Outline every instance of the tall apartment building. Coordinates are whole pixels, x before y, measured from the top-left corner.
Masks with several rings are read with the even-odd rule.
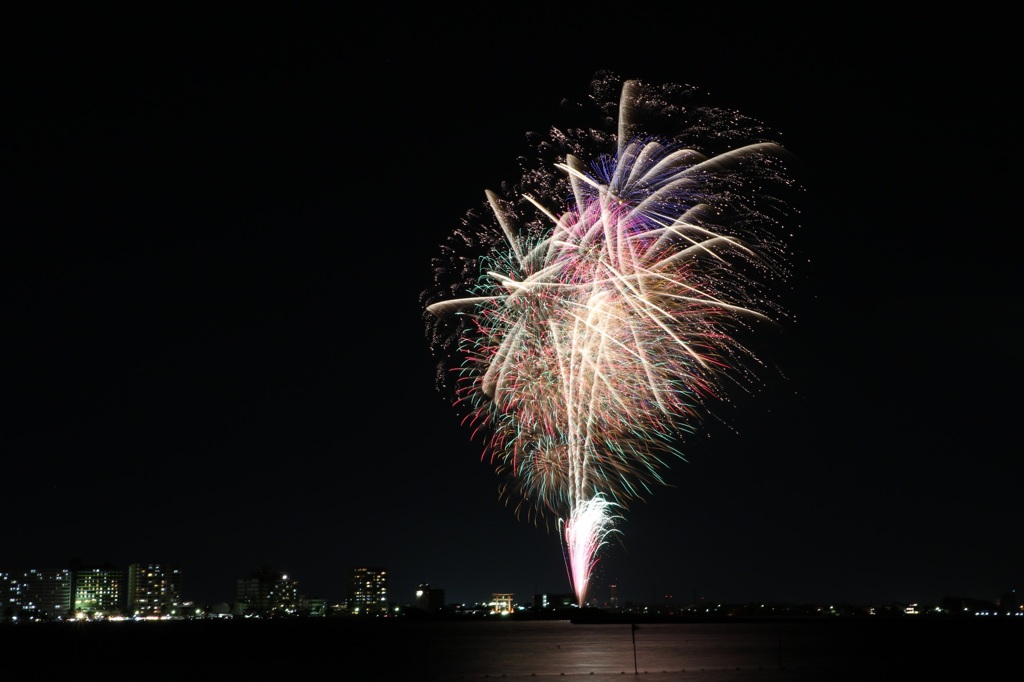
[[[12,573],[0,573],[0,622],[26,620],[53,620],[68,616],[71,611],[71,573],[68,569],[56,570],[30,570]]]
[[[362,567],[353,569],[350,578],[348,597],[348,610],[350,614],[371,615],[379,615],[388,613],[387,570],[381,567]]]
[[[12,574],[4,572],[0,572],[0,622],[5,622],[17,619],[19,617],[21,609],[21,593],[20,584]]]
[[[303,605],[296,580],[289,579],[286,574],[274,571],[265,566],[249,577],[238,579],[236,583],[236,603],[244,605],[248,611],[263,615],[291,615],[299,612]]]
[[[176,566],[164,564],[136,564],[129,565],[127,584],[127,615],[134,617],[164,617],[177,615],[182,603],[181,592],[182,571]]]
[[[72,572],[68,569],[46,570],[31,569],[22,573],[20,577],[22,609],[34,616],[49,619],[64,618],[72,612]]]
[[[73,612],[84,617],[101,618],[123,614],[125,589],[123,571],[109,566],[92,567],[88,568],[76,564],[71,568],[72,582],[72,604]]]

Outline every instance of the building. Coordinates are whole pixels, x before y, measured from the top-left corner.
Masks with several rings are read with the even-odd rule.
[[[178,567],[164,564],[136,564],[129,565],[127,584],[127,615],[133,617],[152,618],[169,617],[179,615],[182,604],[181,591],[182,574]]]
[[[560,593],[556,594],[548,593],[533,595],[533,605],[534,609],[543,610],[555,609],[557,610],[577,607],[576,596],[570,593]]]
[[[353,569],[350,578],[348,597],[348,605],[349,613],[356,615],[386,615],[388,611],[387,570],[382,567],[362,567]]]
[[[326,600],[322,598],[311,598],[307,597],[302,600],[302,604],[303,612],[311,616],[321,617],[327,615],[329,608]]]
[[[72,575],[70,569],[44,570],[31,569],[21,574],[21,605],[23,610],[33,618],[49,620],[64,618],[72,614]]]
[[[0,572],[0,622],[7,622],[17,620],[20,615],[21,607],[21,593],[20,584],[11,573]]]
[[[302,609],[302,602],[297,581],[289,578],[287,574],[274,571],[265,566],[247,578],[238,579],[236,585],[236,604],[244,605],[247,612],[264,616],[295,615]]]
[[[436,613],[442,610],[445,605],[445,593],[443,589],[432,588],[426,583],[422,583],[417,587],[415,603],[416,608],[428,613]]]
[[[74,615],[79,618],[93,618],[102,619],[123,614],[125,588],[123,571],[107,565],[87,568],[75,563],[71,567],[72,585],[72,607]]]

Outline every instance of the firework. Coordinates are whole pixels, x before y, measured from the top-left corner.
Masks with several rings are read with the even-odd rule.
[[[649,86],[600,73],[585,104],[613,126],[556,129],[536,142],[537,160],[525,163],[521,181],[500,193],[485,191],[487,212],[470,211],[435,260],[435,287],[424,296],[431,340],[442,361],[441,384],[450,389],[467,425],[484,438],[485,456],[501,476],[500,495],[533,520],[557,521],[572,590],[582,606],[598,556],[630,503],[662,484],[669,460],[682,458],[681,437],[697,430],[710,400],[726,397],[726,384],[749,387],[757,381],[759,361],[741,338],[783,313],[768,294],[769,283],[786,277],[784,244],[776,238],[785,204],[769,190],[790,184],[780,163],[782,148],[765,136],[760,124],[735,112],[689,105],[694,91],[678,85]]]

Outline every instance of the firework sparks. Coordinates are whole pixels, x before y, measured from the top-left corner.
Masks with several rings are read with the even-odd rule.
[[[738,338],[762,321],[774,321],[781,312],[766,293],[768,280],[786,277],[782,244],[774,237],[783,205],[764,188],[787,181],[778,162],[783,148],[764,137],[759,125],[734,113],[679,104],[682,86],[649,87],[605,74],[595,80],[591,100],[608,120],[616,120],[614,130],[581,129],[555,130],[537,149],[555,160],[528,168],[509,198],[485,191],[490,223],[472,211],[435,261],[436,288],[425,296],[428,325],[437,353],[456,361],[441,374],[475,433],[484,434],[487,456],[502,477],[501,495],[534,520],[557,518],[569,577],[579,604],[583,606],[599,554],[628,505],[662,483],[668,459],[683,457],[676,443],[700,424],[708,399],[721,397],[727,380],[747,387],[756,376],[757,359]],[[677,126],[670,134],[649,132],[642,123]],[[607,97],[617,87],[619,98]]]

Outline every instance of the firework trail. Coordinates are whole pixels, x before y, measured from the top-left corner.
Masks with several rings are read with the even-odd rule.
[[[662,484],[668,459],[684,457],[675,443],[701,423],[708,399],[726,399],[725,383],[751,388],[762,365],[740,338],[783,313],[768,295],[768,283],[786,278],[785,251],[777,235],[785,203],[768,190],[791,185],[780,162],[782,149],[765,136],[760,124],[733,111],[689,106],[693,91],[677,84],[652,87],[605,73],[597,75],[585,102],[607,126],[553,129],[547,138],[535,138],[536,161],[524,161],[521,181],[499,193],[485,191],[487,213],[470,212],[434,261],[435,288],[423,294],[429,335],[440,360],[440,384],[451,389],[468,425],[485,439],[485,455],[502,477],[501,496],[532,520],[557,520],[569,577],[579,605],[583,605],[600,550],[612,537],[627,505]]]

